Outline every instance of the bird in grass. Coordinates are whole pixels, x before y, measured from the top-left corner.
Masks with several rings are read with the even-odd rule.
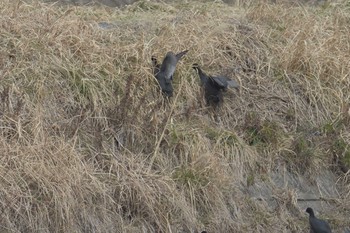
[[[239,86],[237,82],[226,77],[220,76],[213,76],[205,74],[196,62],[192,66],[192,67],[198,74],[200,78],[201,82],[201,86],[205,87],[204,88],[204,94],[206,101],[207,105],[210,105],[217,106],[221,104],[223,100],[223,91],[226,91],[228,87],[232,87],[238,89],[239,89]]]
[[[177,54],[174,54],[172,51],[168,52],[163,60],[162,64],[159,64],[156,58],[157,57],[152,56],[153,73],[157,80],[165,96],[170,97],[173,95],[173,91],[172,82],[174,73],[178,62],[188,51],[188,49]]]
[[[308,207],[306,210],[307,213],[309,213],[309,219],[310,229],[310,233],[330,233],[332,232],[330,227],[328,223],[326,221],[316,218],[314,212],[312,208]]]

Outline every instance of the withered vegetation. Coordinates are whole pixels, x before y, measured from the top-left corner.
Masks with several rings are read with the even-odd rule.
[[[34,1],[18,1],[2,0],[0,4],[0,196],[0,232],[196,232],[204,229],[208,232],[307,232],[307,217],[295,202],[295,192],[289,192],[279,195],[279,211],[271,211],[245,193],[244,189],[282,165],[291,172],[311,177],[323,170],[330,170],[338,176],[343,198],[337,200],[338,209],[323,213],[334,227],[349,224],[350,198],[349,168],[350,164],[350,38],[350,6],[346,2],[318,5],[250,2],[244,6],[196,2],[166,4],[142,1],[122,9],[99,6],[65,6]],[[208,72],[224,75],[238,81],[241,91],[226,91],[222,107],[217,112],[207,107],[200,90],[199,79],[191,67],[193,63],[203,64]],[[163,57],[167,51],[179,52],[186,49],[190,50],[177,66],[174,78],[174,96],[168,100],[163,97],[151,70],[151,56]],[[298,212],[289,211],[293,205]]]

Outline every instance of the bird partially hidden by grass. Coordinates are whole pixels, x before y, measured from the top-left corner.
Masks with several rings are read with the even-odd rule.
[[[238,89],[239,89],[239,86],[237,82],[226,77],[220,76],[213,76],[205,74],[196,62],[192,66],[192,67],[198,74],[200,78],[201,82],[201,86],[204,87],[204,95],[207,105],[211,105],[215,107],[220,106],[220,105],[223,101],[223,91],[226,91],[228,87],[232,87]]]
[[[330,227],[328,223],[326,221],[316,218],[314,212],[312,208],[308,207],[306,210],[307,213],[309,213],[309,219],[310,229],[310,233],[330,233],[332,232]]]
[[[173,95],[173,89],[172,82],[174,73],[176,69],[176,66],[178,62],[188,51],[188,49],[177,54],[174,54],[172,51],[168,52],[163,60],[162,64],[159,64],[156,57],[152,56],[151,60],[152,58],[153,73],[157,80],[161,88],[161,89],[165,96],[170,97]]]

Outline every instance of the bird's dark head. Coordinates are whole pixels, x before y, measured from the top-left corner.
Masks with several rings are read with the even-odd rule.
[[[196,63],[195,62],[192,66],[192,68],[196,70],[197,72],[199,68],[199,65]]]
[[[309,206],[306,210],[307,214],[308,212],[310,216],[314,216],[314,212],[312,208],[310,207]]]

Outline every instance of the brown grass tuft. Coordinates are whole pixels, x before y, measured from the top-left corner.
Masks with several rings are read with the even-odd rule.
[[[160,3],[141,1],[120,10],[99,6],[62,6],[34,1],[27,2],[6,0],[0,2],[0,101],[0,139],[1,147],[0,185],[1,231],[8,232],[195,232],[205,230],[209,232],[306,232],[308,222],[299,197],[307,191],[286,185],[278,187],[272,183],[281,170],[310,181],[310,187],[317,197],[326,194],[318,189],[318,177],[312,175],[330,170],[337,181],[337,196],[328,197],[337,202],[327,202],[332,208],[324,208],[321,216],[330,221],[336,231],[349,223],[349,172],[342,167],[349,166],[349,122],[350,86],[349,5],[341,2],[319,5],[253,3],[227,5],[216,2]],[[199,79],[191,67],[192,63],[199,63],[208,73],[225,75],[238,81],[241,87],[239,92],[228,90],[224,95],[224,104],[215,115],[206,107],[200,94]],[[171,100],[164,99],[153,76],[150,61],[152,54],[162,59],[167,51],[179,52],[185,49],[191,50],[178,64],[174,79],[174,96]],[[318,202],[319,212],[325,202]]]

